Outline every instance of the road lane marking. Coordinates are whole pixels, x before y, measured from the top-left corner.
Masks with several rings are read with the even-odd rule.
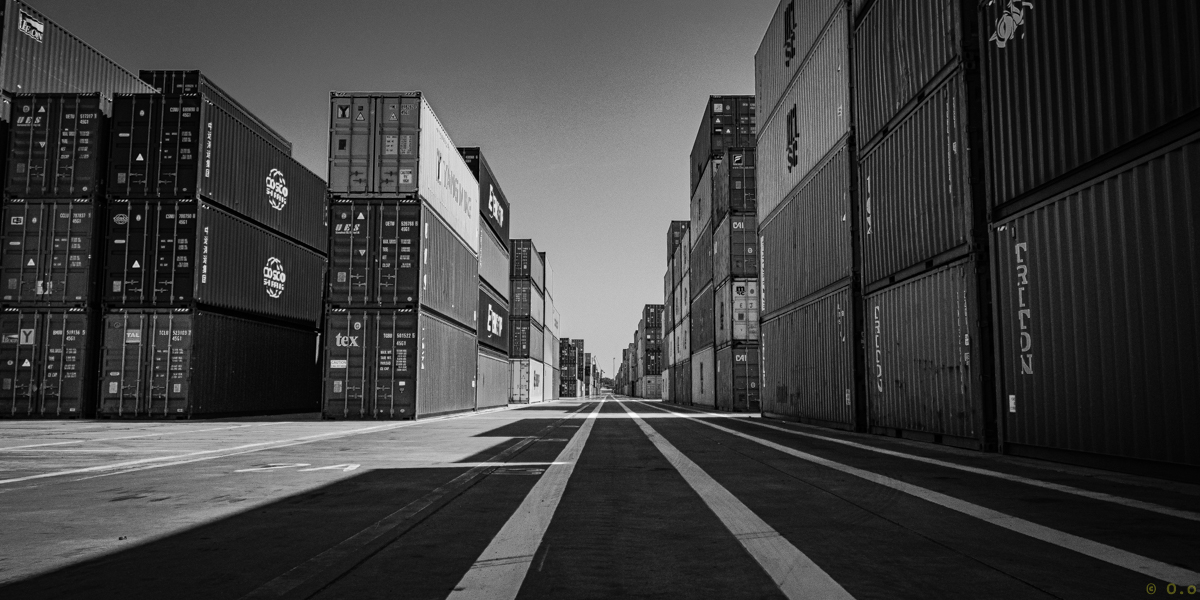
[[[221,449],[199,451],[177,455],[140,459],[90,467],[53,472],[1,480],[0,485],[25,481],[90,473],[103,473],[80,479],[87,479],[122,474],[156,468],[160,468],[218,459],[267,450],[277,449],[358,435],[388,431],[400,428],[439,422],[452,419],[474,416],[479,413],[462,413],[453,415],[434,417],[422,420],[391,423],[344,431],[330,432],[297,438],[259,442]]]
[[[650,440],[764,570],[788,598],[854,598],[846,590],[806,555],[770,526],[695,463],[684,455],[624,403],[619,404]]]
[[[937,492],[868,471],[826,459],[708,422],[693,415],[652,407],[664,412],[686,418],[727,433],[768,447],[783,453],[893,489],[1023,535],[1164,581],[1179,584],[1200,584],[1200,573],[1172,565],[1104,544],[1015,517]]]
[[[283,424],[283,422],[272,423],[241,425],[236,426],[195,430],[177,430],[146,434],[108,438],[88,439],[35,444],[0,448],[0,452],[41,447],[98,442],[104,442],[152,437],[170,435],[175,435],[191,433],[200,433],[251,427],[257,427]]]
[[[1200,522],[1200,513],[1168,507],[1152,503],[1074,487],[976,467],[874,447],[868,445],[785,428],[748,419],[738,421],[791,434],[839,444],[891,456],[1000,479],[1119,505],[1144,510],[1178,518]],[[695,411],[701,414],[712,414],[702,411]],[[727,415],[716,415],[723,417]]]
[[[462,578],[447,598],[457,600],[515,599],[520,589],[594,425],[596,416],[602,405],[598,404],[586,417],[583,424],[554,462],[566,464],[552,464],[534,485],[521,504]]]
[[[356,564],[364,549],[379,543],[388,535],[393,540],[416,523],[413,518],[449,495],[459,493],[482,474],[496,467],[506,465],[539,465],[567,463],[530,463],[506,462],[507,458],[514,456],[536,441],[539,436],[529,436],[517,439],[516,443],[492,457],[488,461],[476,463],[458,463],[452,466],[471,468],[445,484],[431,491],[334,546],[280,575],[244,596],[242,600],[277,598],[284,596],[303,586],[307,587],[311,593],[299,593],[294,596],[311,597],[328,581],[343,575],[347,570],[338,568],[339,564],[350,561]],[[561,419],[543,429],[541,434],[548,434],[564,420],[572,417],[582,411],[587,406],[581,405]]]

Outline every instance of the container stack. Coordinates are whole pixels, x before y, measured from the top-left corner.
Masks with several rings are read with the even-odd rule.
[[[732,290],[736,286],[748,293],[757,273],[753,253],[756,221],[748,215],[755,205],[755,186],[747,184],[754,179],[755,98],[751,96],[713,96],[708,99],[691,155],[690,250],[690,332],[691,404],[717,408],[717,329],[726,323],[717,321],[718,285],[725,285],[719,292],[732,298]],[[726,408],[733,408],[734,369],[731,362],[724,374],[728,380],[726,388],[730,390]],[[738,369],[744,390],[742,397],[748,400],[750,367]],[[749,339],[742,339],[739,356],[749,357]],[[732,358],[734,336],[728,331],[725,348]],[[722,279],[718,280],[713,276],[718,263],[722,266]],[[723,257],[719,258],[714,252],[719,244]],[[742,317],[752,314],[748,309],[742,309]],[[733,321],[732,305],[730,301],[729,321]],[[734,231],[733,225],[735,221],[741,229]],[[752,250],[747,261],[747,245]]]
[[[561,371],[559,397],[564,398],[580,397],[580,382],[578,376],[577,348],[576,344],[579,340],[564,338],[559,342],[559,362]]]
[[[475,409],[481,409],[507,405],[511,383],[512,371],[509,361],[510,329],[509,304],[511,293],[509,239],[510,205],[495,175],[478,146],[458,149],[468,167],[479,183],[479,208],[482,222],[479,228],[479,296],[477,340],[478,344],[477,381]]]
[[[586,396],[592,396],[598,394],[598,371],[593,357],[591,353],[584,353],[584,384]]]
[[[480,184],[421,92],[335,92],[331,93],[329,168],[331,265],[328,278],[325,335],[324,417],[332,419],[408,419],[472,410],[476,407],[476,374],[478,366],[477,317],[480,304]]]
[[[852,172],[854,166],[849,75],[850,14],[847,3],[834,0],[811,1],[799,8],[793,0],[781,1],[755,57],[757,104],[761,123],[757,149],[757,214],[759,226],[760,262],[762,413],[832,427],[864,430],[865,419],[861,372],[862,285],[855,275],[858,267],[858,216]],[[925,187],[937,187],[924,178]]]
[[[663,327],[670,330],[668,370],[670,380],[669,389],[670,393],[669,402],[681,405],[691,405],[691,307],[690,298],[691,286],[690,282],[691,242],[689,221],[673,221],[668,229],[667,242],[672,290],[670,297],[671,317]]]
[[[511,384],[510,402],[524,404],[541,402],[546,399],[545,386],[545,289],[545,262],[531,239],[511,239],[512,256],[510,277],[513,297],[511,315],[512,334],[510,346]]]
[[[114,93],[153,92],[153,88],[23,2],[13,0],[0,12],[5,44],[0,56],[0,179],[3,183],[3,227],[0,231],[0,273],[4,288],[0,300],[0,363],[8,369],[0,382],[0,417],[80,418],[94,416],[96,407],[98,337],[100,333],[99,274],[104,214],[108,123]]]
[[[104,241],[106,260],[101,297],[104,313],[99,416],[117,418],[156,417],[186,418],[224,414],[311,412],[318,409],[318,330],[321,313],[322,273],[326,266],[325,190],[322,181],[261,134],[241,106],[212,102],[217,86],[206,80],[197,94],[118,94],[113,100],[108,185],[109,204]],[[179,71],[177,78],[204,79],[199,73]],[[150,84],[164,72],[142,72]]]
[[[545,269],[544,304],[544,325],[543,348],[545,385],[544,390],[545,400],[559,399],[560,395],[561,378],[560,347],[560,323],[561,317],[554,301],[554,272],[545,252],[539,254]]]
[[[640,383],[637,397],[658,399],[662,398],[663,343],[662,345],[664,327],[663,322],[664,306],[660,304],[649,304],[644,306],[641,319],[639,320],[635,360]]]
[[[587,391],[585,379],[586,366],[584,361],[585,349],[585,341],[581,339],[573,339],[576,354],[575,357],[575,375],[577,382],[577,396],[582,397],[587,395]]]

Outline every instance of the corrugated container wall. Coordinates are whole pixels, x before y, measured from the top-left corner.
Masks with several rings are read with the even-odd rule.
[[[13,0],[3,0],[4,29],[0,42],[0,88],[15,93],[99,93],[108,99],[118,93],[148,93],[156,91],[131,72],[124,69],[25,3]]]
[[[727,347],[716,351],[715,358],[716,372],[715,376],[716,392],[715,404],[718,409],[737,412],[756,411],[761,409],[759,382],[760,376],[759,349]]]
[[[510,318],[511,338],[509,353],[510,357],[515,359],[532,358],[539,360],[544,360],[542,353],[544,349],[544,330],[539,325],[532,323],[527,319],[519,318]]]
[[[477,332],[478,341],[482,346],[486,346],[500,354],[507,355],[510,347],[511,324],[507,304],[495,296],[486,287],[480,286],[479,291],[479,306],[478,310],[479,326]]]
[[[540,326],[544,326],[545,314],[545,301],[543,296],[536,286],[532,285],[530,280],[519,280],[512,280],[512,287],[513,293],[510,308],[513,318],[532,318],[534,322]]]
[[[979,380],[980,369],[972,359],[972,338],[978,339],[976,323],[979,317],[973,293],[974,263],[966,259],[866,297],[867,381],[870,428],[875,433],[917,434],[918,438],[980,449],[986,442],[984,401]]]
[[[667,240],[667,254],[668,258],[674,255],[675,250],[682,242],[684,232],[689,228],[689,221],[671,221],[668,229]]]
[[[759,227],[763,314],[767,317],[850,277],[852,265],[851,244],[850,167],[849,150],[844,144],[824,162],[816,168],[773,217]]]
[[[422,219],[421,284],[419,296],[421,304],[473,331],[477,328],[478,257],[452,232],[450,227],[427,204],[423,204],[421,212]]]
[[[714,292],[711,283],[704,287],[692,302],[691,319],[690,347],[694,354],[715,343]]]
[[[528,239],[510,239],[512,269],[511,274],[511,279],[532,279],[540,291],[545,289],[545,271],[544,264],[532,241]]]
[[[712,222],[714,187],[719,184],[720,180],[727,172],[722,167],[723,158],[712,160],[705,166],[699,181],[691,195],[689,207],[690,214],[689,231],[699,232],[710,226]]]
[[[740,96],[709,96],[690,156],[690,192],[694,192],[699,184],[700,177],[710,159],[724,156],[726,148],[753,146],[757,135],[756,107],[754,97],[748,95]]]
[[[763,323],[761,341],[763,413],[798,419],[805,422],[853,430],[855,413],[853,403],[854,375],[854,344],[850,291],[847,286],[830,294]]]
[[[193,70],[139,70],[139,78],[163,94],[198,94],[237,118],[281,151],[290,156],[292,152],[292,143],[268,125],[260,118],[227,93],[201,72]]]
[[[324,387],[322,415],[330,419],[407,419],[416,417],[417,363],[420,340],[418,336],[418,315],[414,312],[390,310],[356,310],[332,309],[326,313],[323,357]]]
[[[205,199],[324,253],[328,239],[325,182],[266,140],[232,114],[197,95],[175,95],[139,94],[117,96],[113,102],[107,188],[110,196],[122,198]]]
[[[510,227],[510,205],[487,161],[478,147],[468,147],[458,148],[472,174],[477,178],[480,186],[479,205],[483,222],[501,242],[506,251],[509,249]]]
[[[479,271],[480,279],[488,284],[503,299],[507,301],[510,297],[510,259],[508,251],[496,236],[488,228],[481,228],[481,247],[479,261],[480,266]]]
[[[423,417],[471,410],[475,407],[477,355],[476,335],[451,322],[423,312],[418,320],[417,381],[416,416]]]
[[[97,94],[18,94],[12,100],[12,116],[9,137],[0,140],[0,144],[7,144],[8,162],[6,171],[5,192],[11,198],[93,198],[101,193],[106,172],[108,122],[107,115],[111,110],[111,103]]]
[[[732,343],[758,343],[760,331],[760,314],[761,306],[758,290],[758,281],[751,279],[734,279],[717,286],[715,293],[715,343],[718,348],[725,347]]]
[[[715,381],[715,353],[713,347],[708,347],[693,355],[690,363],[691,369],[691,402],[698,406],[715,407],[716,390]]]
[[[204,203],[187,200],[169,201],[115,201],[111,204],[106,243],[107,262],[102,299],[107,305],[130,307],[189,307],[195,303],[313,324],[321,319],[323,279],[327,261],[320,254]]]
[[[690,359],[681,362],[677,367],[675,371],[675,379],[672,383],[672,387],[676,390],[677,403],[681,405],[692,405],[692,374]]]
[[[1001,406],[1006,452],[1055,449],[1200,467],[1200,406],[1195,402],[1194,377],[1200,365],[1200,312],[1195,298],[1200,297],[1200,265],[1195,247],[1200,235],[1200,212],[1195,205],[1196,190],[1200,189],[1200,143],[1194,135],[1188,143],[1143,158],[1142,162],[1000,224],[993,233]]]
[[[101,252],[98,216],[104,212],[96,202],[64,201],[29,202],[9,199],[3,205],[3,222],[0,226],[3,236],[3,257],[0,261],[1,301],[7,306],[44,306],[48,305],[83,307],[96,304],[98,288],[96,282],[101,262]]]
[[[511,376],[512,390],[510,394],[510,401],[514,403],[534,403],[543,402],[545,395],[543,377],[543,364],[536,360],[522,359],[511,361],[512,372]]]
[[[73,309],[6,309],[0,316],[0,364],[5,365],[5,372],[0,377],[0,416],[11,417],[38,416],[58,418],[92,417],[95,410],[96,359],[99,316],[95,310]]]
[[[542,289],[544,295],[548,298],[554,296],[552,291],[554,278],[552,269],[545,252],[539,252],[539,257],[542,261],[544,272],[544,285]]]
[[[187,417],[241,413],[301,413],[317,411],[320,405],[319,334],[309,328],[295,328],[203,311],[111,311],[104,316],[99,415],[107,417]]]
[[[712,282],[713,278],[713,234],[710,222],[701,232],[696,239],[696,243],[691,251],[692,257],[690,262],[691,266],[690,275],[691,290],[697,293],[705,286]]]
[[[820,37],[835,9],[842,9],[844,2],[840,0],[781,0],[754,57],[756,106],[760,115],[759,123],[767,123],[773,118],[775,110],[813,46]]]
[[[713,236],[713,255],[712,278],[718,285],[731,277],[740,278],[757,277],[759,272],[757,225],[756,216],[729,216],[717,226]]]
[[[511,366],[506,357],[496,355],[480,350],[478,357],[478,383],[476,399],[476,409],[484,409],[507,405],[511,383]]]
[[[719,183],[713,188],[712,207],[713,219],[715,223],[720,223],[731,212],[737,215],[756,214],[757,208],[756,153],[754,147],[748,148],[732,148],[727,150],[720,163],[722,172]]]
[[[1087,0],[1064,0],[1030,6],[1002,2],[980,3],[979,20],[983,42],[984,97],[989,135],[990,203],[994,207],[1022,196],[1161,127],[1178,131],[1180,127],[1171,123],[1200,109],[1200,38],[1196,34],[1196,24],[1200,22],[1200,5],[1190,0],[1131,1],[1100,4]]]
[[[968,168],[970,148],[966,142],[967,123],[962,74],[960,70],[925,99],[922,104],[866,154],[860,157],[861,234],[863,247],[863,283],[868,285],[968,243],[973,206]]]
[[[782,100],[783,104],[763,126],[757,145],[758,222],[767,222],[776,208],[805,177],[839,142],[849,130],[848,34],[845,10],[838,10],[797,75],[794,83]]]

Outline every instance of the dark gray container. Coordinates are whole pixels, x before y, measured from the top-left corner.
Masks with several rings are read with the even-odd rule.
[[[838,0],[780,0],[754,57],[756,106],[759,112],[759,124],[765,124],[772,119],[780,102],[800,69],[808,60],[813,46],[820,37],[835,9],[844,10],[845,2]]]
[[[114,200],[109,208],[105,245],[106,263],[101,298],[108,307],[189,308],[196,304],[261,315],[311,325],[321,319],[323,278],[326,267],[325,256],[201,201]]]
[[[716,406],[719,410],[734,412],[761,412],[760,387],[760,352],[758,347],[744,347],[730,346],[716,351],[715,360],[716,368],[715,372]]]
[[[99,312],[94,309],[12,309],[0,313],[0,417],[25,417],[76,418],[94,416],[96,395],[96,359]]]
[[[323,253],[328,240],[325,182],[226,110],[198,95],[119,94],[113,102],[108,195],[119,198],[160,199],[203,198]]]
[[[290,156],[292,152],[292,143],[218,86],[208,77],[198,70],[139,70],[139,77],[154,88],[160,93],[169,95],[182,94],[197,94],[231,114],[281,151]]]
[[[532,322],[527,318],[510,317],[510,329],[511,333],[509,355],[510,359],[527,359],[531,358],[540,361],[544,360],[544,330],[539,324]]]
[[[511,366],[506,356],[493,353],[481,347],[478,355],[476,409],[482,409],[507,406],[511,381]]]
[[[713,236],[711,220],[695,238],[695,243],[691,251],[690,288],[695,295],[713,280]]]
[[[506,357],[509,351],[511,332],[511,326],[508,305],[501,299],[496,296],[485,286],[481,285],[479,289],[478,328],[477,332],[479,344],[485,346]]]
[[[98,198],[103,192],[103,181],[108,172],[106,166],[109,101],[96,94],[18,94],[13,99],[10,135],[7,139],[8,163],[5,189],[8,197],[27,198]]]
[[[82,307],[94,306],[98,298],[99,267],[101,263],[100,229],[104,211],[98,202],[82,200],[38,200],[10,199],[3,204],[2,255],[0,262],[0,301],[6,306],[37,306]]]
[[[1200,297],[1200,261],[1196,261],[1200,222],[1194,194],[1200,187],[1200,141],[1194,133],[1190,141],[1156,151],[1133,164],[996,225],[993,235],[997,355],[1003,450],[1008,453],[1174,477],[1185,467],[1200,467],[1200,408],[1193,380],[1200,364],[1200,316],[1195,298]]]
[[[755,215],[757,210],[756,155],[755,147],[747,148],[729,148],[722,159],[719,176],[713,190],[712,202],[713,222],[720,223],[728,214],[743,215]]]
[[[757,226],[756,216],[750,215],[730,215],[718,224],[713,235],[713,255],[712,278],[717,286],[731,278],[757,278],[759,270]],[[787,260],[786,256],[780,259]]]
[[[509,203],[492,170],[478,147],[460,147],[458,149],[468,167],[479,182],[480,190],[480,213],[483,221],[501,243],[506,253],[509,248],[511,213]]]
[[[753,146],[757,135],[755,97],[748,95],[737,96],[710,96],[707,101],[690,157],[690,190],[693,194],[699,185],[701,175],[710,160],[724,156],[726,148]]]
[[[492,231],[487,228],[482,228],[481,233],[479,263],[479,276],[481,281],[489,286],[503,299],[507,301],[511,298],[511,284],[510,275],[511,269],[509,252]]]
[[[539,327],[545,325],[545,298],[531,280],[525,279],[512,280],[512,296],[510,306],[511,313],[514,318],[525,319],[532,319]]]
[[[691,354],[695,354],[707,347],[714,345],[716,329],[715,316],[715,305],[714,290],[710,282],[704,286],[691,302],[690,345]]]
[[[133,73],[121,67],[81,40],[68,32],[28,4],[15,0],[2,0],[3,33],[0,37],[0,88],[15,93],[99,93],[107,99],[118,93],[149,93],[155,90],[142,81]]]
[[[112,418],[183,418],[223,415],[310,413],[320,410],[319,332],[309,328],[292,327],[202,310],[110,310],[104,315],[98,416]]]
[[[514,239],[510,241],[511,279],[515,280],[522,279],[528,279],[533,281],[538,290],[545,290],[545,265],[531,239]]]
[[[668,229],[667,238],[667,256],[669,260],[674,255],[675,250],[681,243],[689,226],[689,221],[671,221]]]

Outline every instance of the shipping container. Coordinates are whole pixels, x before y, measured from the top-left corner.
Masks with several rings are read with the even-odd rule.
[[[479,206],[483,222],[501,243],[507,254],[510,236],[510,205],[487,161],[478,147],[464,147],[458,149],[471,173],[477,178],[480,187]]]
[[[0,301],[6,306],[42,306],[81,307],[94,306],[97,300],[100,253],[98,229],[103,211],[98,202],[78,200],[48,201],[28,201],[21,199],[10,199],[3,204],[2,253],[0,260],[0,279],[4,280]]]
[[[757,145],[758,221],[765,224],[783,201],[842,139],[849,132],[850,120],[849,116],[848,45],[846,10],[838,10],[827,26],[770,120],[765,121]]]
[[[690,282],[690,273],[687,273],[681,282],[679,294],[680,296],[680,303],[683,313],[683,320],[687,320],[691,314],[691,300],[692,296],[691,292],[692,288]]]
[[[138,199],[204,199],[324,253],[328,239],[325,184],[320,178],[226,111],[197,95],[120,94],[113,100],[107,187],[110,197]]]
[[[10,197],[27,198],[98,198],[103,192],[103,181],[106,175],[108,117],[112,104],[97,93],[88,94],[18,94],[12,99],[10,133],[1,143],[7,144],[8,164],[6,171],[5,190]]]
[[[1165,0],[1157,2],[1119,1],[1099,5],[1087,0],[1064,0],[1051,3],[1037,3],[1036,10],[1026,3],[980,2],[978,11],[988,137],[990,205],[994,207],[1010,202],[1064,177],[1062,191],[1079,182],[1072,174],[1095,178],[1118,165],[1102,167],[1092,174],[1084,166],[1155,132],[1178,135],[1190,130],[1180,121],[1193,120],[1200,101],[1200,39],[1196,35],[1196,25],[1200,20],[1200,5],[1189,0]],[[1145,152],[1133,149],[1127,161]]]
[[[693,236],[690,228],[684,231],[679,252],[680,260],[679,269],[681,281],[685,279],[690,271],[690,250],[693,246]]]
[[[477,375],[478,383],[476,395],[476,410],[505,406],[508,402],[512,371],[507,356],[494,353],[484,348],[480,348],[478,355],[478,371]]]
[[[320,408],[319,333],[311,328],[293,327],[200,310],[111,310],[103,316],[103,342],[100,366],[99,416],[111,418],[190,418],[203,416],[317,412]]]
[[[676,367],[675,376],[675,380],[672,384],[677,394],[677,404],[684,406],[689,406],[693,404],[692,399],[692,370],[690,358],[682,362]]]
[[[639,390],[640,395],[638,397],[646,399],[660,399],[662,395],[662,382],[661,375],[656,374],[654,375],[645,375],[639,382],[640,389]]]
[[[755,98],[749,95],[737,96],[709,96],[690,156],[690,192],[694,192],[699,184],[700,178],[707,164],[711,159],[723,156],[726,148],[754,146],[757,135],[756,109]]]
[[[511,298],[510,271],[510,259],[508,251],[494,233],[488,228],[481,228],[480,252],[479,257],[479,278],[492,288],[499,296],[507,301]]]
[[[886,133],[889,123],[914,100],[919,98],[944,75],[953,62],[960,62],[964,54],[973,58],[978,56],[974,7],[967,1],[959,0],[935,3],[918,0],[876,0],[859,20],[854,32],[855,48],[852,59],[855,82],[855,126],[861,149],[869,148],[877,134]]]
[[[99,313],[93,309],[10,309],[0,313],[0,368],[4,369],[0,381],[0,417],[32,417],[77,418],[94,416],[95,408],[97,335],[99,331]]]
[[[712,221],[714,188],[726,171],[723,167],[724,156],[711,161],[704,166],[699,183],[695,186],[690,199],[689,206],[690,214],[689,231],[700,232],[710,227]],[[692,239],[693,245],[699,241],[694,235]]]
[[[1170,469],[1200,466],[1200,412],[1192,379],[1200,366],[1200,320],[1196,300],[1200,293],[1200,261],[1196,260],[1196,240],[1200,238],[1200,213],[1195,208],[1195,191],[1200,188],[1200,141],[1194,133],[1188,142],[1159,150],[1124,168],[996,225],[993,232],[994,280],[1002,441],[1004,452],[1111,468],[1135,458],[1139,464],[1119,468],[1170,477]]]
[[[28,4],[15,0],[4,0],[0,14],[3,19],[3,33],[0,37],[0,88],[15,93],[99,93],[109,100],[116,93],[147,93],[155,90],[140,80],[135,74],[121,67],[46,17]]]
[[[478,253],[480,218],[480,191],[478,182],[433,111],[426,97],[419,92],[374,93],[370,92],[331,92],[329,164],[329,192],[334,195],[351,197],[420,198],[447,222],[473,253]]]
[[[511,377],[512,389],[509,402],[520,404],[532,404],[544,401],[543,363],[533,359],[513,359],[511,363]]]
[[[715,283],[719,284],[731,278],[757,278],[759,270],[757,224],[756,216],[744,216],[730,215],[718,224],[713,234],[713,255],[712,278]]]
[[[760,305],[757,281],[752,279],[732,279],[716,287],[714,298],[715,306],[715,343],[719,349],[734,343],[758,343],[760,328]]]
[[[250,111],[201,72],[194,70],[139,70],[139,78],[154,88],[157,92],[168,95],[189,94],[200,95],[206,100],[220,107],[243,123],[282,152],[290,156],[293,150],[292,143]]]
[[[681,244],[684,234],[689,226],[689,221],[672,221],[668,227],[667,240],[667,255],[668,259],[674,256],[676,248]]]
[[[964,246],[968,243],[975,202],[983,199],[973,197],[969,175],[970,150],[966,138],[967,121],[962,72],[959,71],[931,94],[868,153],[860,157],[859,171],[862,206],[860,227],[863,247],[863,283],[868,286],[911,268],[919,268],[938,255]]]
[[[834,13],[843,13],[845,2],[837,0],[781,0],[773,16],[754,57],[755,75],[755,97],[760,116],[758,122],[762,125],[774,118],[777,108],[801,67],[810,60],[809,55],[827,27]]]
[[[761,345],[762,411],[765,416],[793,419],[807,423],[842,429],[853,430],[857,425],[855,398],[854,354],[857,350],[853,322],[855,315],[851,305],[851,290],[847,286],[762,323]]]
[[[202,202],[190,200],[163,201],[115,200],[110,204],[106,240],[107,261],[101,299],[110,307],[188,308],[196,304],[263,315],[296,322],[315,323],[320,319],[322,308],[321,288],[327,261],[322,255]]]
[[[546,364],[547,368],[553,369],[557,369],[561,363],[559,361],[559,354],[556,350],[559,344],[559,339],[548,331],[543,331],[543,346],[542,361]]]
[[[710,222],[699,234],[691,251],[690,288],[693,293],[698,293],[705,286],[711,283],[713,278],[713,234]]]
[[[778,312],[850,277],[852,270],[852,222],[850,188],[850,151],[845,142],[810,174],[768,221],[759,224],[761,294],[764,316]]]
[[[418,303],[471,328],[476,326],[478,275],[477,258],[436,214],[426,206],[371,200],[337,200],[331,208],[332,233],[328,299],[336,307],[390,307],[411,309]]]
[[[759,351],[757,347],[745,348],[734,346],[716,350],[715,357],[715,380],[716,394],[715,401],[717,409],[733,412],[761,412],[761,406],[759,384],[760,374]]]
[[[721,223],[728,214],[740,215],[756,215],[757,207],[756,152],[755,147],[727,149],[721,162],[712,193],[712,217],[714,223]]]
[[[548,394],[547,400],[557,400],[561,398],[561,370],[550,368],[549,384],[548,385],[545,393]]]
[[[965,259],[865,297],[867,352],[867,380],[870,432],[984,450],[993,441],[981,379],[982,366],[972,359],[972,348],[979,339],[978,322],[980,315],[974,289],[975,265],[973,259]]]
[[[546,330],[557,337],[561,334],[562,326],[561,327],[562,318],[557,306],[552,297],[547,296],[545,303],[546,322],[545,325]]]
[[[714,350],[711,346],[698,351],[692,355],[690,363],[691,369],[691,403],[695,405],[715,408],[715,355]]]
[[[522,279],[532,280],[539,290],[545,290],[545,265],[532,240],[526,239],[514,239],[510,241],[511,255],[511,279],[515,280]]]
[[[497,297],[486,286],[479,286],[479,305],[478,312],[479,326],[477,330],[478,341],[481,346],[485,346],[507,357],[510,345],[510,330],[509,313],[507,304]]]
[[[517,279],[512,281],[512,292],[511,313],[514,318],[531,318],[539,326],[544,326],[545,318],[545,300],[538,288],[529,279]]]
[[[714,344],[715,340],[715,295],[711,284],[705,286],[699,294],[693,299],[690,317],[690,347],[693,355],[703,349]]]
[[[674,401],[671,392],[671,381],[673,374],[671,369],[667,369],[662,372],[661,376],[661,392],[660,397],[661,401],[669,403]]]
[[[547,299],[553,296],[553,292],[551,290],[553,282],[553,270],[547,258],[546,252],[539,252],[539,257],[543,265],[544,273],[544,284],[542,287],[543,294]]]
[[[528,318],[515,317],[510,314],[510,325],[511,333],[509,351],[510,358],[514,359],[533,358],[540,361],[544,360],[543,352],[544,348],[544,330],[539,324],[531,322]]]

